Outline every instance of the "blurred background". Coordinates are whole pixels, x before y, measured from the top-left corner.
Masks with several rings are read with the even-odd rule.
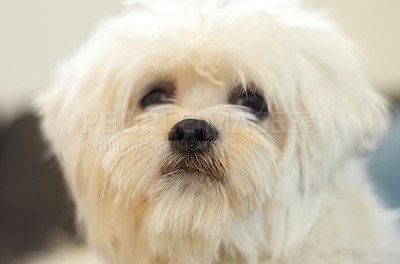
[[[32,251],[42,250],[58,241],[53,238],[70,237],[77,240],[73,223],[73,210],[63,183],[57,163],[53,160],[45,161],[46,147],[42,141],[38,128],[38,121],[32,113],[31,101],[37,93],[48,86],[55,70],[59,63],[73,54],[88,37],[98,23],[108,17],[114,16],[124,10],[122,1],[110,0],[99,1],[91,0],[80,1],[76,0],[63,1],[45,0],[1,0],[0,17],[0,263],[8,264],[12,258],[21,256]],[[376,152],[372,154],[368,161],[371,176],[376,184],[376,189],[388,207],[395,208],[400,207],[400,16],[400,0],[349,0],[345,1],[329,0],[302,0],[308,8],[325,11],[339,24],[343,31],[359,45],[366,55],[364,62],[364,71],[372,84],[382,91],[390,100],[393,116],[390,132]]]

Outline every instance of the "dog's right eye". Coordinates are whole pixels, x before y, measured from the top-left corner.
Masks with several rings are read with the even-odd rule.
[[[146,108],[153,105],[164,104],[168,102],[169,97],[168,93],[162,90],[152,90],[142,98],[140,104],[142,108]]]
[[[160,82],[151,85],[152,90],[145,95],[141,100],[140,102],[140,106],[144,109],[150,106],[169,103],[170,96],[173,91],[173,84],[168,82]]]

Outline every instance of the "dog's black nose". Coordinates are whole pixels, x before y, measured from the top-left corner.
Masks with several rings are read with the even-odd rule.
[[[188,152],[194,152],[203,150],[209,147],[212,141],[216,140],[217,136],[217,132],[215,128],[210,124],[203,120],[195,119],[184,119],[173,126],[169,134],[168,138],[174,148]]]

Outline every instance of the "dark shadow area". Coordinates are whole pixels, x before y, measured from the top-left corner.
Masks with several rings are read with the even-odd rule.
[[[0,133],[0,263],[5,264],[15,257],[20,256],[26,252],[45,249],[51,237],[56,234],[60,235],[64,231],[72,236],[74,232],[72,204],[69,199],[64,184],[60,170],[54,159],[46,159],[46,147],[39,132],[38,121],[33,115],[27,115],[17,120],[7,128],[3,127]]]

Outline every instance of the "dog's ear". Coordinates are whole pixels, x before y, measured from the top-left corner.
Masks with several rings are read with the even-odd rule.
[[[293,146],[297,151],[297,155],[302,159],[301,166],[305,168],[309,167],[320,168],[326,171],[331,171],[341,167],[343,163],[353,158],[364,155],[372,148],[385,132],[387,124],[386,107],[385,101],[368,83],[361,73],[358,52],[350,42],[332,25],[326,25],[319,28],[289,28],[283,36],[285,45],[289,47],[290,64],[291,70],[295,77],[296,95],[297,108],[306,116],[312,116],[311,125],[315,124],[315,129],[308,130],[304,129],[299,133],[290,135],[297,146]],[[306,120],[304,126],[310,125]]]
[[[77,80],[70,75],[75,72],[65,68],[73,65],[66,64],[59,72],[51,88],[40,94],[36,100],[37,113],[40,119],[42,133],[49,146],[49,153],[57,157],[73,196],[76,198],[75,192],[75,188],[81,185],[78,181],[83,180],[76,176],[80,166],[83,154],[86,151],[84,141],[86,134],[82,125],[84,116],[83,113],[86,113],[82,100],[82,96],[70,90],[76,89],[75,81]]]
[[[353,163],[355,159],[366,154],[377,142],[386,130],[387,121],[385,100],[368,84],[361,72],[357,52],[352,43],[345,38],[331,25],[312,25],[302,27],[290,27],[278,33],[283,50],[287,68],[281,75],[280,80],[282,97],[277,98],[289,119],[282,157],[280,161],[280,170],[283,177],[279,177],[279,185],[275,200],[279,201],[278,206],[269,208],[268,217],[271,224],[270,234],[272,255],[279,256],[306,236],[312,223],[318,216],[319,203],[324,196],[319,194],[332,186],[332,180],[338,180],[344,186],[353,179],[364,175]],[[290,119],[301,117],[302,122],[290,122]],[[337,177],[349,177],[346,182]],[[282,223],[287,223],[284,229]]]

